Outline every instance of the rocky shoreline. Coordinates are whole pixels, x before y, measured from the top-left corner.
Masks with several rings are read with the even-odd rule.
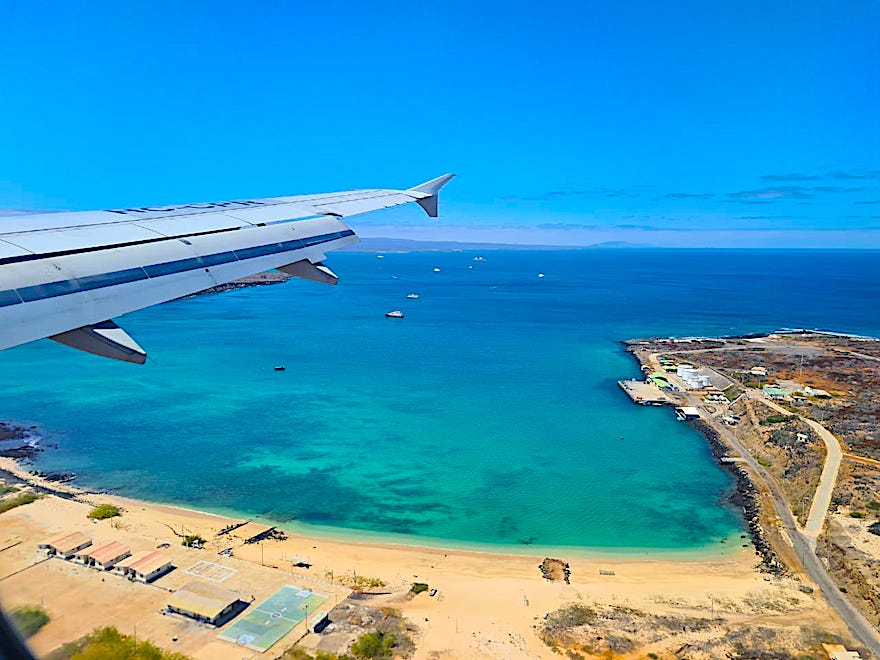
[[[279,271],[268,271],[244,277],[234,281],[212,287],[183,297],[188,298],[219,293],[227,291],[258,286],[263,286],[283,283],[291,279],[291,276]]]
[[[20,475],[5,469],[0,469],[0,473],[7,481],[27,483],[33,490],[37,492],[55,495],[69,499],[78,499],[77,494],[74,490],[65,489],[63,485],[72,485],[76,478],[76,474],[72,472],[48,472],[40,470],[27,469],[33,464],[33,460],[46,448],[38,442],[39,437],[34,426],[26,427],[7,422],[0,422],[0,457],[12,459],[21,469],[26,471],[34,479],[25,479]],[[56,484],[63,487],[59,488],[52,487]]]
[[[736,484],[735,490],[728,499],[729,503],[741,509],[748,531],[749,536],[756,550],[761,559],[758,566],[759,570],[774,575],[784,575],[787,570],[767,539],[760,522],[760,511],[759,494],[746,469],[737,463],[722,462],[721,459],[728,456],[731,449],[721,438],[720,434],[706,421],[701,419],[687,422],[705,437],[708,443],[713,456],[721,467],[727,471],[734,477]],[[633,340],[622,342],[627,353],[642,367],[644,366],[636,353],[637,343]]]
[[[719,460],[729,455],[729,447],[722,441],[718,432],[703,420],[696,420],[688,423],[705,437],[710,446],[711,452],[721,466],[734,476],[736,483],[735,491],[727,500],[733,505],[741,508],[753,544],[761,559],[760,570],[775,575],[783,575],[787,570],[767,540],[760,522],[760,513],[759,492],[752,482],[746,469],[737,463],[726,463]]]
[[[27,461],[36,457],[44,449],[37,443],[36,426],[26,427],[0,421],[0,456],[8,457],[21,461]]]

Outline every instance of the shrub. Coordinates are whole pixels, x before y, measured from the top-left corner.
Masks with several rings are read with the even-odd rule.
[[[851,511],[849,515],[853,518],[859,519],[863,519],[865,517],[865,513],[861,511]]]
[[[16,507],[31,503],[42,497],[32,492],[24,492],[0,502],[0,513],[3,513]]]
[[[871,500],[873,501],[868,502],[867,507],[868,508],[875,511],[880,511],[880,501],[875,500]]]
[[[379,631],[367,633],[358,638],[351,647],[351,651],[355,657],[367,660],[378,660],[389,659],[393,657],[393,649],[395,645],[395,639],[393,635],[389,635]]]
[[[723,391],[724,396],[726,397],[728,401],[732,401],[736,399],[742,392],[742,390],[734,385],[731,385]]]
[[[30,606],[22,606],[14,609],[10,613],[15,626],[25,638],[31,637],[49,622],[50,618],[45,610],[41,606],[35,605]]]
[[[868,531],[873,534],[880,536],[880,521],[872,523],[868,528]]]
[[[414,594],[418,594],[428,590],[429,584],[417,582],[412,584],[411,591]]]
[[[188,547],[197,547],[205,545],[205,539],[200,536],[196,534],[191,535],[187,535],[182,542],[182,545]]]
[[[360,575],[334,574],[333,571],[325,571],[325,578],[343,585],[355,591],[361,592],[367,589],[383,588],[386,584],[383,580],[379,578]]]
[[[759,421],[760,426],[765,426],[785,422],[791,420],[796,417],[792,415],[775,414],[771,415],[764,419]]]
[[[102,504],[95,507],[87,516],[90,519],[101,520],[123,515],[122,514],[119,508],[110,504]]]
[[[9,493],[16,492],[20,490],[18,487],[10,485],[4,485],[0,487],[0,495],[4,495]]]
[[[60,651],[53,654],[53,658],[68,660],[113,660],[117,659],[160,660],[188,660],[183,654],[165,651],[148,641],[137,641],[134,637],[122,634],[112,627],[103,627],[95,630],[81,640],[64,645]]]

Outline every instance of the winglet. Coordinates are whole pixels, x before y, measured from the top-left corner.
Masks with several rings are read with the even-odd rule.
[[[437,217],[438,213],[438,192],[456,175],[452,174],[446,174],[409,189],[408,192],[416,193],[420,193],[425,196],[420,196],[416,201],[425,211],[429,217]]]

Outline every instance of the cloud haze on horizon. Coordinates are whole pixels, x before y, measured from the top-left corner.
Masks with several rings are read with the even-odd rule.
[[[571,2],[534,3],[325,3],[319,7],[272,4],[246,6],[196,2],[180,6],[99,2],[78,6],[57,2],[7,7],[0,50],[7,102],[0,106],[0,208],[78,210],[308,193],[364,187],[407,187],[451,170],[459,175],[441,196],[441,218],[431,221],[408,207],[351,219],[351,224],[362,236],[583,246],[608,241],[683,247],[880,247],[880,3],[864,1],[770,4],[751,1],[728,5],[635,3],[609,6]]]

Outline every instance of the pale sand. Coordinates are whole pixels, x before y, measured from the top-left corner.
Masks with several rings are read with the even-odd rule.
[[[235,558],[278,566],[278,570],[259,569],[294,584],[299,575],[322,579],[329,572],[382,578],[391,589],[407,589],[413,581],[426,582],[440,593],[433,598],[424,593],[392,604],[419,629],[416,658],[558,658],[535,634],[534,628],[545,614],[569,602],[620,604],[655,613],[670,612],[708,617],[712,610],[740,626],[758,622],[783,625],[814,624],[843,635],[846,630],[818,593],[805,595],[788,579],[768,580],[754,569],[757,559],[752,550],[743,549],[724,558],[676,560],[600,559],[560,556],[571,564],[571,585],[543,580],[538,567],[543,557],[484,553],[347,541],[291,534],[286,540],[235,548]],[[0,596],[9,607],[23,602],[22,592],[12,589],[16,581],[38,579],[36,567],[17,576],[5,578],[34,559],[37,543],[56,531],[80,529],[100,538],[123,538],[137,549],[149,549],[164,541],[179,543],[168,526],[209,538],[232,521],[221,516],[107,495],[85,495],[90,502],[111,502],[125,509],[119,530],[106,521],[91,525],[85,516],[91,505],[52,496],[0,516],[0,548],[21,540],[13,549],[0,550]],[[226,657],[248,657],[247,652],[204,635],[185,648],[172,644],[157,623],[156,603],[138,606],[132,597],[135,614],[123,614],[124,607],[96,604],[81,623],[70,613],[51,623],[32,640],[37,652],[44,652],[101,624],[112,624],[119,618],[135,622],[139,631],[161,645],[202,657]],[[745,608],[742,603],[787,599],[792,605],[783,613]],[[175,548],[197,559],[220,562],[215,550],[229,544],[226,540],[203,551]],[[292,557],[304,557],[314,564],[309,570],[291,567]],[[25,474],[13,461],[0,460],[0,468]],[[108,589],[96,574],[89,576],[95,589]],[[277,657],[287,638],[262,657]],[[156,587],[132,586],[136,594]],[[615,571],[615,575],[599,575],[599,569]]]

